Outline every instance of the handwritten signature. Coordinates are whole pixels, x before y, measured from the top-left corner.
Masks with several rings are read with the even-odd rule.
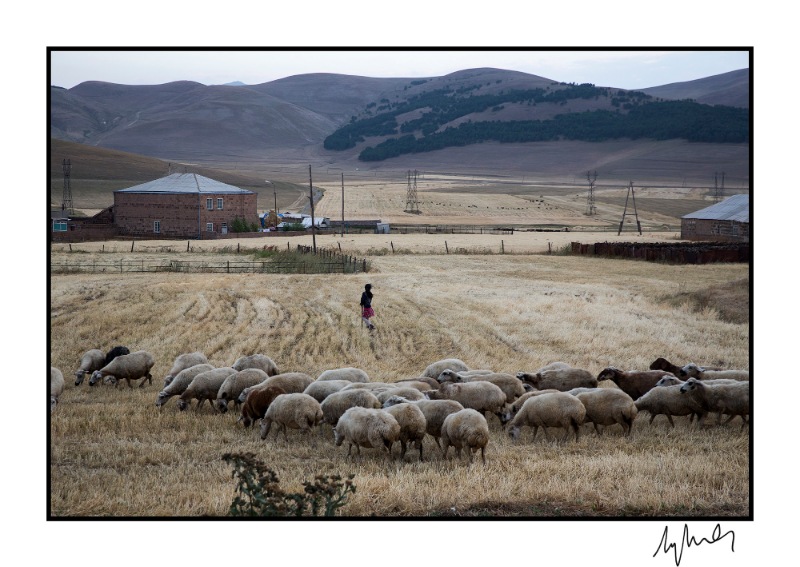
[[[720,525],[717,524],[712,534],[711,539],[701,538],[698,540],[689,535],[688,525],[685,524],[679,548],[677,543],[668,543],[668,527],[665,527],[662,537],[657,550],[653,555],[654,558],[659,552],[668,553],[671,549],[674,554],[676,567],[679,566],[682,559],[684,548],[700,545],[702,543],[706,543],[710,544],[715,543],[723,539],[729,535],[731,536],[731,551],[734,552],[734,547],[735,535],[732,530],[722,534]]]

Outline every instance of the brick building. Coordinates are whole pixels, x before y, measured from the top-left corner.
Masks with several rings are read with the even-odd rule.
[[[114,191],[113,221],[123,235],[175,238],[192,238],[207,239],[228,233],[233,222],[237,219],[242,219],[248,223],[258,225],[257,196],[255,192],[222,183],[194,173],[175,173],[162,178],[128,188]]]
[[[750,203],[748,194],[738,194],[730,197],[718,203],[692,213],[685,215],[681,218],[681,238],[687,240],[723,241],[728,242],[749,242],[750,236]]]

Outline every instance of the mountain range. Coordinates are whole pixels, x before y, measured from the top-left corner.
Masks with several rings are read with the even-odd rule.
[[[637,160],[636,166],[643,171],[677,155],[692,155],[691,175],[705,175],[719,167],[737,170],[733,175],[749,178],[749,142],[750,70],[744,69],[688,82],[668,84],[630,92],[610,86],[565,84],[531,74],[483,67],[430,78],[377,78],[321,73],[297,75],[257,85],[230,84],[209,86],[189,81],[140,86],[88,81],[69,89],[50,86],[50,137],[56,139],[180,162],[217,167],[245,163],[251,170],[262,164],[296,164],[323,163],[338,167],[365,168],[445,167],[478,167],[502,170],[559,171],[558,154],[565,153],[563,175],[574,175],[588,168],[618,163],[618,175],[630,174],[632,154]],[[671,107],[666,123],[674,124],[677,116],[690,116],[689,131],[723,131],[725,141],[712,137],[690,142],[681,132],[640,137],[611,123],[646,108],[657,114]],[[611,138],[574,137],[573,131],[555,130],[551,138],[508,138],[508,131],[568,123],[572,129],[586,130],[587,118],[613,127]],[[405,140],[406,148],[378,155],[375,148],[397,145],[400,138]],[[468,142],[441,141],[459,130],[472,136]],[[549,161],[529,159],[532,147],[545,152]],[[431,152],[421,144],[427,140],[437,141]],[[347,143],[330,143],[338,137]]]

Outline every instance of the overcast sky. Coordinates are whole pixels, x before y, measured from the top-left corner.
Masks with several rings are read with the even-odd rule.
[[[637,89],[702,78],[749,67],[749,51],[715,51],[677,50],[655,51],[614,50],[610,51],[499,50],[453,50],[419,51],[409,49],[380,51],[372,50],[304,50],[152,51],[74,51],[53,49],[50,53],[51,84],[69,89],[84,81],[102,81],[128,85],[159,84],[181,80],[190,80],[209,85],[240,81],[246,84],[258,84],[298,74],[313,73],[335,73],[375,77],[434,77],[469,68],[488,67],[525,72],[562,82],[592,83],[601,86]]]

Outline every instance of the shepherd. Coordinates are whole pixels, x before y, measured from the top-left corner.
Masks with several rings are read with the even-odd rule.
[[[374,330],[375,326],[370,322],[370,318],[375,315],[374,311],[371,305],[373,296],[373,294],[371,290],[372,286],[371,284],[365,284],[365,290],[361,296],[360,304],[362,309],[362,320],[366,323],[368,330]]]

